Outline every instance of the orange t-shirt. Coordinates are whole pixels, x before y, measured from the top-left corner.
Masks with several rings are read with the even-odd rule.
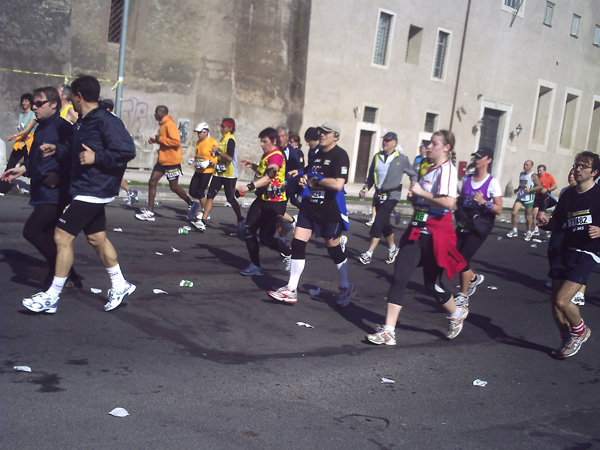
[[[162,120],[160,124],[158,141],[159,145],[158,156],[158,164],[165,165],[165,166],[181,164],[181,152],[180,137],[178,128],[171,116],[167,115]]]
[[[210,137],[206,137],[203,141],[198,141],[196,147],[195,162],[196,164],[210,159],[211,163],[207,168],[203,169],[196,166],[196,173],[214,173],[214,166],[219,158],[216,156],[213,157],[210,153],[214,146],[218,146],[218,142],[214,138]]]

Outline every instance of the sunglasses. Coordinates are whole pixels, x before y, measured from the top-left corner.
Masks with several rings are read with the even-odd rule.
[[[578,163],[573,165],[573,169],[581,169],[579,170],[591,169],[592,167],[593,166]]]
[[[45,104],[49,102],[49,100],[45,100],[43,101],[40,100],[33,102],[32,105],[38,108],[42,107]]]

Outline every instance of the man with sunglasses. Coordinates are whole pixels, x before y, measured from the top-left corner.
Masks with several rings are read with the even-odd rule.
[[[60,116],[59,109],[61,104],[58,91],[52,86],[35,89],[33,96],[32,109],[37,121],[37,125],[29,156],[21,166],[7,170],[2,175],[2,180],[9,181],[23,175],[30,177],[30,204],[34,209],[23,227],[23,235],[42,255],[46,259],[48,266],[48,274],[43,284],[44,290],[50,287],[54,274],[57,252],[57,248],[54,239],[55,227],[63,210],[69,203],[71,199],[69,192],[70,170],[70,161],[66,158],[44,158],[40,149],[43,144],[60,144],[65,145],[71,137],[73,129],[72,125]],[[66,287],[74,286],[81,287],[81,282],[73,269],[69,273]]]
[[[593,152],[585,151],[576,156],[573,168],[576,185],[567,189],[560,198],[552,216],[549,220],[544,212],[540,212],[537,221],[538,225],[550,230],[563,230],[563,242],[553,255],[550,264],[549,276],[552,280],[551,304],[553,316],[561,335],[561,346],[550,353],[556,358],[561,359],[575,355],[592,334],[590,328],[584,323],[578,306],[571,302],[572,297],[586,284],[596,264],[600,262],[600,187],[593,181],[600,175],[600,157]]]
[[[300,177],[299,184],[304,187],[302,206],[300,210],[291,246],[291,266],[288,284],[275,291],[269,291],[268,294],[274,299],[288,303],[296,303],[299,280],[305,266],[306,249],[307,243],[314,232],[316,238],[323,237],[328,253],[334,262],[338,271],[339,281],[336,304],[340,307],[346,307],[350,302],[350,298],[355,286],[348,280],[346,251],[340,246],[340,237],[342,232],[349,229],[348,217],[346,207],[344,186],[348,179],[349,157],[345,150],[337,145],[341,131],[340,125],[330,120],[317,129],[320,136],[319,141],[321,148],[310,165],[305,174]]]
[[[105,205],[112,201],[119,192],[120,184],[128,162],[135,157],[136,152],[134,143],[121,120],[99,105],[100,84],[97,79],[91,76],[81,76],[72,83],[73,107],[80,116],[73,128],[73,134],[67,145],[45,143],[39,147],[44,157],[69,158],[71,166],[71,179],[69,193],[74,196],[69,206],[62,214],[58,221],[54,235],[54,240],[57,246],[57,253],[54,278],[49,289],[22,300],[23,306],[34,312],[55,313],[74,258],[73,241],[80,232],[84,232],[89,243],[97,253],[109,276],[112,286],[108,293],[108,301],[103,308],[107,312],[119,306],[126,297],[135,291],[136,286],[125,280],[118,263],[116,250],[106,236],[106,222]]]
[[[369,169],[365,186],[359,193],[360,198],[364,197],[370,188],[375,186],[374,202],[376,210],[375,218],[370,231],[371,240],[368,250],[359,256],[359,261],[366,266],[371,262],[373,253],[383,234],[388,245],[388,255],[384,263],[393,264],[399,251],[395,244],[393,230],[390,221],[390,215],[401,198],[402,182],[404,173],[409,176],[411,183],[417,181],[417,173],[406,156],[397,149],[398,139],[396,133],[388,131],[383,138],[382,150],[374,156]]]

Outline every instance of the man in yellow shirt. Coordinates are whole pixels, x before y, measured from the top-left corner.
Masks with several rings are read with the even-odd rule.
[[[145,221],[155,221],[154,204],[158,182],[164,174],[169,182],[170,189],[188,204],[188,210],[187,217],[189,221],[193,219],[199,207],[199,203],[191,200],[185,192],[178,184],[178,178],[182,175],[181,162],[181,150],[179,130],[173,119],[168,113],[168,107],[161,105],[156,107],[154,118],[160,123],[158,134],[154,137],[149,138],[149,143],[159,145],[157,163],[154,167],[149,182],[148,208],[142,208],[140,213],[134,215],[137,219]]]
[[[209,136],[209,125],[205,122],[200,122],[194,131],[198,134],[198,141],[196,145],[196,151],[195,158],[189,162],[195,165],[195,172],[190,183],[189,192],[190,196],[199,200],[203,208],[206,206],[206,198],[205,193],[214,171],[214,168],[218,160],[216,153],[218,149],[218,142],[213,138]],[[201,223],[191,222],[195,227],[201,231],[206,231],[201,221],[203,212],[197,216]]]

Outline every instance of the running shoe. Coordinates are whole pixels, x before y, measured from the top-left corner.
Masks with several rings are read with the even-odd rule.
[[[151,222],[155,221],[155,216],[154,212],[149,211],[144,208],[141,208],[140,213],[136,214],[135,215],[136,218],[143,221],[151,221]]]
[[[373,218],[372,218],[364,224],[367,226],[370,227],[373,225],[375,219]]]
[[[285,270],[288,272],[290,272],[291,268],[291,255],[284,255]]]
[[[515,228],[505,235],[509,238],[518,237],[518,232]]]
[[[136,290],[136,286],[128,282],[127,281],[123,290],[117,291],[114,289],[109,289],[108,293],[108,297],[109,301],[105,304],[104,309],[106,311],[110,311],[118,307],[126,297],[132,294]]]
[[[203,232],[206,230],[206,226],[203,220],[199,219],[198,220],[190,222],[192,226],[194,226],[198,231]]]
[[[396,246],[395,250],[392,250],[394,251],[388,249],[388,256],[386,260],[385,261],[386,264],[392,264],[394,263],[399,252],[399,247]]]
[[[533,235],[531,231],[527,231],[524,238],[525,241],[528,242],[531,240],[532,236]]]
[[[395,333],[386,331],[384,328],[379,326],[377,329],[376,333],[367,335],[367,340],[374,344],[379,345],[384,344],[390,346],[396,345]]]
[[[340,245],[342,252],[345,252],[346,245],[348,240],[347,236],[343,235],[341,236],[340,237]]]
[[[45,312],[49,314],[53,314],[56,312],[59,299],[59,296],[53,301],[51,296],[46,292],[40,292],[35,294],[30,298],[26,298],[22,300],[22,305],[31,311],[36,312]]]
[[[559,357],[566,358],[573,356],[578,353],[583,343],[587,341],[591,334],[591,329],[588,327],[586,327],[584,332],[580,334],[575,334],[571,333],[571,336],[568,342],[567,341],[560,352]]]
[[[540,231],[539,228],[536,227],[532,232],[532,236],[538,236],[540,235]]]
[[[585,305],[585,297],[583,293],[579,292],[578,292],[572,297],[571,302],[576,305],[583,306]]]
[[[138,191],[130,188],[128,193],[127,194],[127,204],[131,206],[135,202],[138,195]]]
[[[372,255],[371,255],[367,252],[363,252],[359,258],[359,260],[362,264],[367,265],[371,263],[372,259]]]
[[[187,218],[188,221],[193,221],[196,216],[198,210],[200,205],[198,201],[193,201],[191,205],[188,207]]]
[[[269,296],[276,300],[281,301],[288,303],[297,303],[297,291],[290,289],[286,286],[280,288],[275,291],[268,291]]]
[[[257,266],[252,263],[250,263],[250,265],[246,268],[240,271],[240,274],[244,276],[262,276],[265,274],[260,266]]]
[[[449,321],[449,327],[445,334],[448,339],[453,339],[459,335],[462,330],[464,321],[467,317],[469,312],[467,306],[460,306],[456,307],[461,311],[459,317],[455,318],[448,317]]]
[[[470,281],[467,292],[467,297],[469,297],[475,293],[477,286],[481,284],[484,280],[484,276],[479,274],[475,275],[475,280],[471,281]]]
[[[298,215],[295,215],[291,217],[293,217],[293,221],[291,225],[292,225],[292,234],[294,234],[297,223]]]
[[[340,287],[336,295],[337,299],[335,304],[339,307],[346,307],[350,303],[351,295],[355,288],[354,284],[349,282],[347,287],[344,288]]]
[[[468,307],[469,303],[469,301],[468,297],[463,295],[462,293],[459,293],[454,296],[454,299],[457,306],[464,306]]]

